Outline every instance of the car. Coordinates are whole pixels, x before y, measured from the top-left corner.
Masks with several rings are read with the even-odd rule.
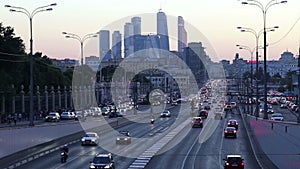
[[[226,138],[230,136],[231,137],[232,137],[236,138],[237,136],[237,129],[234,127],[226,127],[224,130],[224,137]]]
[[[173,106],[177,106],[178,105],[177,100],[172,100],[171,105]]]
[[[204,109],[207,110],[211,110],[211,105],[208,104],[204,106]]]
[[[223,159],[224,161],[224,169],[244,169],[245,165],[244,160],[241,156],[242,155],[227,155],[225,159]]]
[[[272,109],[267,109],[267,113],[269,114],[273,114],[274,112],[274,110]]]
[[[75,120],[83,119],[84,117],[82,111],[76,111],[75,114]]]
[[[232,106],[230,105],[226,105],[224,109],[224,111],[232,111]]]
[[[61,117],[60,115],[61,120],[68,120],[75,119],[75,114],[74,114],[71,112],[62,112]]]
[[[289,107],[285,104],[281,104],[280,107],[282,109],[287,109]]]
[[[171,115],[170,111],[163,111],[160,116],[161,117],[170,117]]]
[[[198,115],[198,117],[207,118],[208,116],[208,111],[204,110],[199,110],[198,113],[197,117]]]
[[[90,165],[89,168],[92,169],[115,169],[115,166],[112,154],[110,153],[106,154],[97,154],[93,159],[93,161],[90,161]]]
[[[280,113],[275,113],[271,115],[270,120],[279,121],[284,121],[284,118],[282,114]]]
[[[131,136],[129,131],[120,131],[116,138],[116,144],[130,144],[131,142]]]
[[[233,107],[231,108],[236,108],[237,104],[236,102],[230,102],[230,105]]]
[[[113,111],[109,113],[109,118],[113,118],[122,117],[124,116],[119,112],[115,112]]]
[[[97,133],[93,132],[87,132],[81,139],[81,145],[98,145],[99,141],[99,137]]]
[[[236,127],[234,128],[238,129],[238,125],[239,125],[237,121],[238,120],[233,119],[229,119],[231,120],[228,120],[227,125],[229,127]]]
[[[100,107],[91,107],[92,113],[90,114],[94,117],[98,117],[102,115],[102,112]]]
[[[60,119],[60,117],[59,113],[55,112],[53,112],[49,113],[45,118],[45,121],[49,122],[53,121],[58,122]]]
[[[198,127],[202,128],[203,126],[203,121],[201,117],[193,117],[192,122],[192,128]]]

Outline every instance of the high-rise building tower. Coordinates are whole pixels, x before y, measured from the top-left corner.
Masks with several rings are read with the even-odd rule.
[[[169,51],[169,38],[168,33],[167,18],[164,12],[160,11],[157,14],[157,35],[159,36],[160,42],[160,49],[166,50]]]
[[[110,47],[110,35],[109,30],[100,30],[99,34],[100,48],[99,52],[100,60],[104,59],[102,58],[107,58],[107,57],[106,54],[107,56],[110,52],[109,53]]]
[[[121,45],[122,43],[120,31],[114,31],[112,35],[112,54],[113,59],[117,59],[117,60],[121,59]]]
[[[124,58],[128,57],[129,55],[133,54],[134,50],[134,41],[133,43],[134,39],[134,25],[131,23],[126,23],[124,26]]]
[[[178,16],[178,51],[179,53],[183,53],[185,46],[186,48],[187,40],[187,33],[185,29],[184,22],[184,20],[182,16]]]
[[[131,23],[133,24],[134,34],[135,35],[141,35],[141,17],[135,17],[131,18]]]

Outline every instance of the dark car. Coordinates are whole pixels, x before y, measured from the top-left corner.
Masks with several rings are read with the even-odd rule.
[[[226,127],[224,130],[224,136],[225,138],[229,137],[233,137],[236,138],[237,136],[237,131],[235,127]]]
[[[230,119],[227,124],[228,127],[236,127],[234,128],[238,129],[238,124],[237,120],[234,119]]]
[[[92,169],[115,169],[115,166],[112,154],[110,153],[108,154],[98,154],[94,157],[93,161],[90,162],[90,164],[89,168]]]
[[[116,138],[116,144],[130,144],[131,142],[131,136],[129,131],[120,131]]]
[[[109,114],[109,118],[113,118],[122,117],[124,116],[119,112],[110,112]]]
[[[203,126],[203,121],[201,117],[193,117],[192,122],[192,128],[198,127],[202,128]]]
[[[207,118],[208,116],[208,111],[204,110],[199,110],[198,113],[197,117],[198,115],[198,117]]]
[[[205,105],[204,108],[206,110],[211,110],[211,105]]]
[[[232,106],[230,105],[226,105],[224,109],[226,111],[232,111]]]
[[[226,159],[222,159],[224,160],[224,169],[244,169],[245,163],[244,164],[244,159],[240,156],[242,155],[228,155],[227,154]]]

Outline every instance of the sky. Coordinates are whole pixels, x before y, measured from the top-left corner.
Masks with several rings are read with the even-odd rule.
[[[235,27],[239,26],[251,28],[258,32],[263,29],[263,17],[261,9],[253,5],[241,5],[242,0],[131,0],[88,0],[84,1],[78,0],[45,0],[41,1],[33,0],[0,0],[0,21],[5,26],[10,26],[14,28],[16,35],[20,37],[24,40],[26,47],[26,51],[29,52],[29,19],[22,13],[9,12],[9,9],[4,7],[4,5],[9,5],[22,7],[31,12],[38,7],[54,3],[58,4],[50,11],[37,13],[33,18],[33,30],[34,52],[41,52],[51,58],[64,59],[62,58],[80,59],[80,47],[79,42],[73,39],[66,39],[62,34],[63,31],[74,33],[82,37],[89,33],[95,33],[102,29],[111,29],[111,33],[115,30],[122,30],[125,22],[129,22],[131,17],[136,16],[143,16],[147,14],[151,14],[155,15],[160,9],[176,22],[176,16],[181,16],[185,19],[186,26],[190,25],[193,29],[187,29],[188,37],[188,42],[194,41],[203,43],[207,50],[207,53],[215,62],[223,59],[229,60],[233,60],[236,53],[239,53],[241,58],[250,59],[250,52],[246,50],[241,50],[236,47],[237,44],[248,46],[251,48],[255,48],[255,38],[253,34],[245,32],[241,32]],[[268,8],[266,23],[267,27],[280,26],[275,32],[269,32],[267,35],[268,51],[267,60],[277,60],[284,51],[289,51],[297,55],[300,42],[300,0],[288,0],[288,3],[275,5]],[[87,56],[93,55],[98,56],[98,38],[85,40],[84,55]],[[142,33],[146,34],[150,32],[155,33],[155,27],[142,17]],[[174,35],[170,45],[172,49],[177,50],[176,35]],[[168,19],[169,32],[177,30],[176,24],[172,24]],[[270,0],[259,0],[262,4],[266,5]],[[263,44],[263,37],[261,35],[259,45]],[[261,51],[259,55],[263,55]]]

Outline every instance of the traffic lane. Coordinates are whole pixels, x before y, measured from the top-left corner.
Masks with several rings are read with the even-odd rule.
[[[170,142],[163,149],[163,151],[159,151],[159,155],[154,156],[147,165],[146,168],[152,169],[153,168],[177,168],[181,169],[186,168],[188,169],[199,168],[199,166],[194,165],[199,155],[197,153],[202,146],[202,142],[206,140],[207,137],[215,141],[216,134],[215,134],[217,126],[222,124],[223,121],[215,120],[213,115],[213,111],[210,112],[208,119],[204,119],[204,128],[192,128],[190,124],[183,130]],[[216,141],[216,143],[213,143],[213,146],[219,147],[217,143],[220,145],[220,141]],[[212,152],[209,149],[205,155],[206,156]],[[210,168],[212,165],[206,165],[209,166],[203,168]],[[203,133],[201,133],[205,130],[208,130]],[[201,139],[200,135],[204,136]],[[200,167],[204,166],[202,163]],[[185,133],[189,133],[186,136]],[[209,145],[212,142],[210,141]]]
[[[104,144],[106,148],[102,148],[101,146],[97,146],[97,148],[92,147],[91,151],[89,147],[82,147],[79,143],[74,146],[70,146],[70,158],[66,164],[58,164],[60,156],[57,151],[46,156],[47,162],[41,158],[30,162],[30,163],[20,166],[23,168],[30,168],[34,167],[39,166],[39,168],[51,168],[86,168],[91,160],[92,160],[96,153],[106,153],[106,150],[115,149],[115,152],[124,153],[134,153],[138,154],[146,149],[148,145],[145,142],[137,144],[138,145],[132,144],[127,146],[125,145],[115,145],[115,135],[110,132],[99,137],[102,140],[100,144]],[[133,137],[138,137],[142,137],[143,135],[147,135],[150,133],[153,126],[148,123],[143,126],[142,128],[141,124],[133,123],[133,124],[120,128],[120,130],[128,130],[132,132]],[[121,168],[125,166],[126,169],[133,160],[132,158],[125,158],[120,156],[115,159],[117,168]],[[175,120],[175,117],[167,119],[163,119],[155,123],[158,126],[166,124],[166,121],[170,121]],[[54,166],[53,163],[58,165]],[[133,143],[135,139],[133,138]],[[117,160],[120,158],[122,160]],[[126,162],[126,165],[123,163]]]
[[[237,111],[233,111],[235,112],[232,114],[228,114],[226,120],[232,119],[236,119],[238,121],[239,125],[237,132],[237,138],[224,138],[224,133],[221,134],[223,140],[222,149],[222,154],[221,152],[222,159],[226,157],[227,154],[240,154],[244,160],[245,164],[245,168],[260,168],[259,164],[257,162],[248,137],[246,129],[241,116]],[[224,127],[227,126],[226,121]],[[222,163],[222,167],[224,163],[224,161],[223,160]]]
[[[201,128],[192,128],[189,125],[183,130],[170,142],[161,150],[158,153],[158,155],[155,155],[146,166],[145,168],[148,169],[152,169],[171,168],[180,168],[187,154],[192,151],[191,146],[186,146],[189,145],[193,145],[198,139],[198,137],[201,131]],[[183,139],[181,133],[188,133]]]

